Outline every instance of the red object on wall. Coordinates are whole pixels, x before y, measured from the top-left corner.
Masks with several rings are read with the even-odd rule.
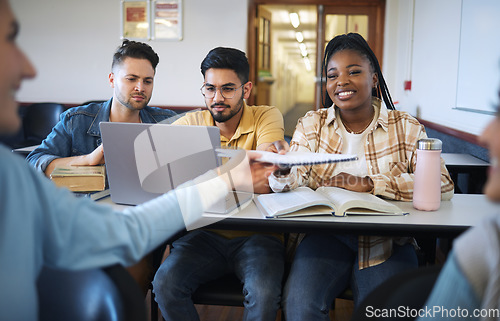
[[[412,84],[411,80],[406,80],[408,81],[404,81],[404,90],[408,90],[409,91],[411,90],[411,86]]]

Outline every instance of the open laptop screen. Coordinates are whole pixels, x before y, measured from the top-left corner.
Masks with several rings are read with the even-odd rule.
[[[112,201],[120,204],[137,205],[165,193],[187,181],[193,179],[209,170],[220,166],[220,161],[214,149],[220,146],[220,133],[218,128],[214,126],[187,126],[163,124],[149,124],[106,122],[100,123],[109,186]]]

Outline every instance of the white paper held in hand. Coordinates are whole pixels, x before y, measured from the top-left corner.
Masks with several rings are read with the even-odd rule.
[[[271,152],[263,151],[256,151],[262,156],[256,160],[258,161],[275,164],[280,166],[287,167],[302,165],[310,165],[342,162],[353,161],[358,159],[357,155],[338,154],[303,152],[289,152],[283,155]],[[216,150],[219,157],[231,157],[235,150],[229,149],[221,149]]]

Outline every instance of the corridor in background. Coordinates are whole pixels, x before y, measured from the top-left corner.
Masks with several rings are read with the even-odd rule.
[[[251,71],[256,89],[252,93],[256,96],[249,98],[252,103],[277,106],[285,117],[285,135],[292,136],[298,119],[308,111],[322,107],[321,98],[322,91],[320,82],[322,73],[321,66],[323,52],[327,42],[337,35],[350,32],[360,33],[368,42],[382,63],[382,58],[385,0],[354,0],[349,2],[332,0],[297,1],[292,4],[283,4],[283,1],[273,0],[250,0],[250,15],[255,15],[256,19],[249,19],[249,42],[248,55],[252,65],[256,70]]]

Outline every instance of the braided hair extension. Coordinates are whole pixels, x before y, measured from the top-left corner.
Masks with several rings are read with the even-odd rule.
[[[366,41],[359,33],[349,33],[336,36],[328,43],[325,49],[324,58],[322,64],[322,69],[326,75],[327,71],[327,64],[331,57],[336,53],[343,50],[352,50],[357,52],[362,56],[367,58],[371,66],[378,77],[378,84],[373,90],[372,95],[377,97],[383,100],[387,108],[391,110],[396,110],[394,105],[384,78],[382,74],[378,60]],[[330,107],[333,103],[326,90],[322,96],[322,102],[324,107]],[[321,76],[321,83],[322,89],[325,80]]]

